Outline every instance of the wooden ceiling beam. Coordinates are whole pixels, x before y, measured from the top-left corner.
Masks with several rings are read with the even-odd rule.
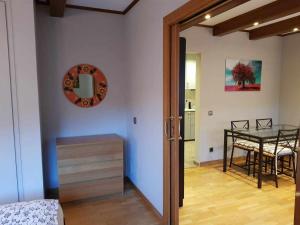
[[[251,11],[218,24],[214,26],[213,33],[214,36],[221,36],[237,31],[252,27],[254,22],[265,23],[277,19],[296,13],[300,11],[300,0],[278,0],[274,2],[261,7]]]
[[[282,37],[290,36],[291,35],[300,34],[300,31],[296,31],[298,32],[291,32],[279,35]]]
[[[251,0],[229,0],[221,4],[216,7],[209,10],[204,13],[201,13],[201,14],[182,24],[180,28],[181,30],[185,30],[191,27],[196,26],[206,20],[204,16],[208,14],[212,17],[216,16],[220,14],[236,7],[249,1]]]
[[[123,12],[124,15],[128,13],[139,1],[140,0],[133,0],[129,6],[128,4],[128,6]]]
[[[272,36],[284,34],[284,33],[293,32],[293,29],[297,27],[299,30],[300,28],[300,16],[298,16],[293,18],[282,21],[272,24],[255,29],[250,31],[249,34],[249,39],[252,40],[256,40],[269,37]]]
[[[49,0],[43,1],[39,0],[35,0],[37,4],[46,5],[50,5],[50,15],[56,17],[63,17],[65,8],[70,8],[84,10],[99,12],[105,13],[118,14],[124,15],[128,13],[140,0],[132,0],[131,4],[123,11],[109,9],[97,8],[93,7],[85,6],[70,4],[66,4],[66,0]],[[51,1],[51,6],[50,4]]]
[[[55,17],[63,17],[64,15],[64,13],[66,5],[66,0],[49,0],[50,10],[50,16]]]

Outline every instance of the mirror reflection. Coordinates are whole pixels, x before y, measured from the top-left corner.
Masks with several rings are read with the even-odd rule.
[[[73,89],[76,95],[81,98],[93,98],[94,94],[94,77],[89,74],[80,74],[78,77],[78,78],[74,85],[74,89]]]

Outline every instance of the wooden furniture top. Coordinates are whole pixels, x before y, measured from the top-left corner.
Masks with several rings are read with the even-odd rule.
[[[115,134],[108,134],[106,135],[101,135],[85,136],[71,137],[61,138],[57,138],[56,143],[59,148],[59,146],[72,145],[80,145],[96,143],[106,143],[119,142],[123,142],[123,138]]]

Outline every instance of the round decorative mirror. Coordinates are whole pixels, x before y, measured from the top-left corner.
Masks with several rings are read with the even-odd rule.
[[[64,77],[63,82],[63,88],[65,96],[74,104],[80,107],[86,108],[95,106],[102,102],[106,95],[107,91],[107,81],[103,73],[99,69],[94,66],[87,64],[80,64],[73,67],[68,71]]]

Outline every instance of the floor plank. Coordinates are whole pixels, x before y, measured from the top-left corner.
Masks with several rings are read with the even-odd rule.
[[[185,186],[186,190],[185,195],[184,207],[180,209],[180,225],[269,225],[293,225],[293,220],[295,185],[292,178],[284,176],[280,176],[279,181],[279,187],[277,190],[272,179],[264,179],[262,190],[257,189],[257,183],[255,179],[246,175],[245,172],[237,169],[230,169],[226,174],[222,172],[222,164],[214,164],[201,167],[188,169],[185,170]],[[111,199],[101,200],[93,200],[68,204],[63,205],[64,212],[66,220],[66,225],[159,225],[159,220],[154,212],[145,205],[141,198],[133,188],[127,185],[125,196]]]
[[[185,194],[184,207],[180,209],[180,225],[228,225],[236,224],[243,225],[293,225],[295,190],[295,185],[292,179],[286,176],[280,176],[279,181],[279,189],[276,188],[272,179],[267,177],[264,180],[262,190],[257,189],[257,181],[252,177],[247,176],[244,171],[233,168],[226,173],[222,173],[222,164],[220,164],[188,169],[185,170]]]
[[[116,197],[109,199],[104,200],[98,199],[91,200],[74,203],[64,204],[63,209],[65,217],[66,225],[159,225],[160,220],[152,210],[144,203],[142,199],[134,189],[131,185],[126,185],[126,189],[124,197]]]

